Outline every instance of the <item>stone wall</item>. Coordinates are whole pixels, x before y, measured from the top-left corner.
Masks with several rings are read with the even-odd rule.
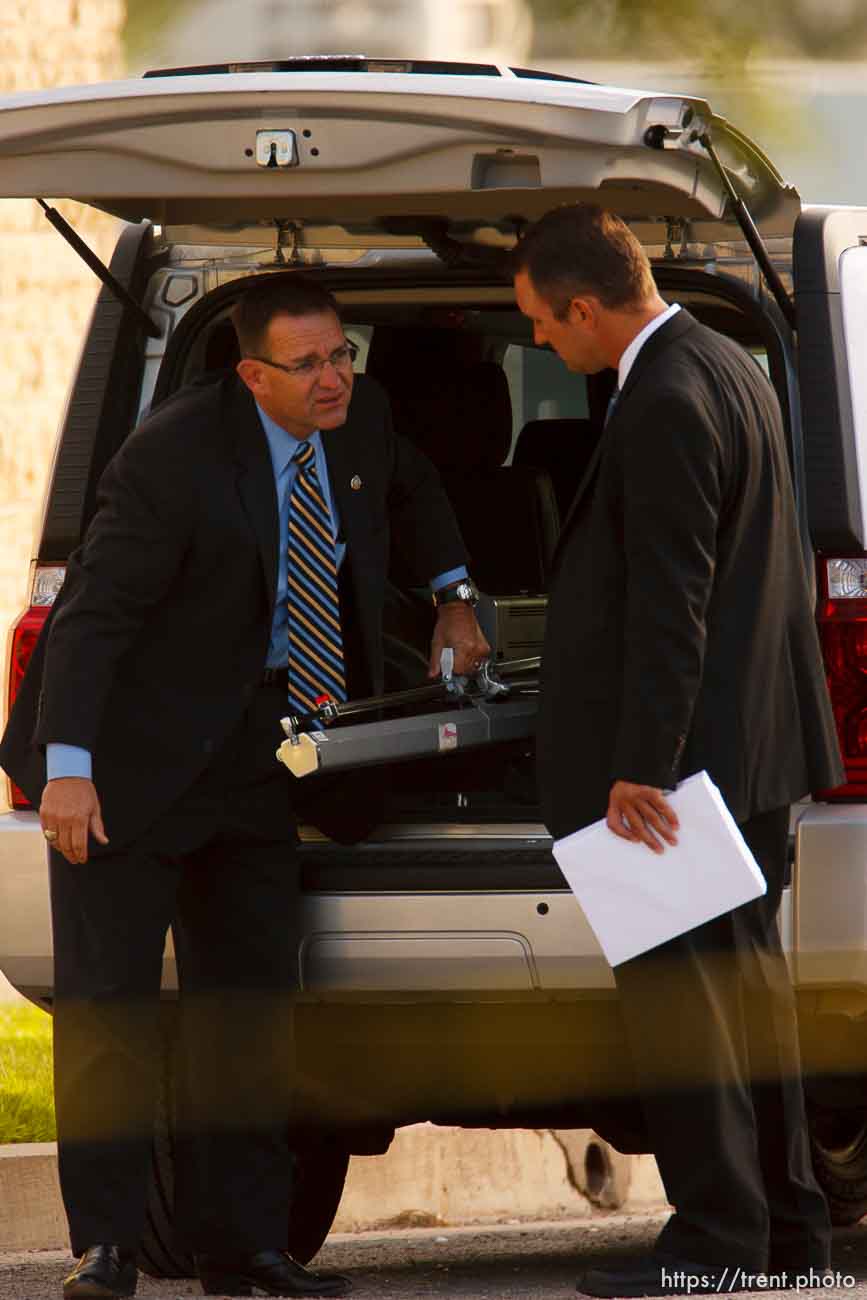
[[[88,320],[100,283],[46,221],[35,201],[0,200],[0,511],[0,639],[23,602],[38,513],[58,425]],[[67,84],[102,81],[123,75],[121,32],[125,16],[124,0],[1,0],[0,5],[0,95]],[[102,259],[110,256],[119,226],[115,221],[70,202],[56,205]]]

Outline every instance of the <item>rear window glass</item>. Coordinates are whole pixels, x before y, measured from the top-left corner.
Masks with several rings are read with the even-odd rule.
[[[346,326],[344,331],[347,339],[357,347],[358,351],[353,368],[356,373],[365,373],[373,330],[373,326],[358,325],[354,324]]]
[[[510,461],[519,434],[528,421],[564,418],[585,418],[589,415],[586,377],[571,373],[557,355],[548,349],[509,343],[505,350],[502,365],[508,381],[512,403],[513,421],[512,445],[509,456]]]

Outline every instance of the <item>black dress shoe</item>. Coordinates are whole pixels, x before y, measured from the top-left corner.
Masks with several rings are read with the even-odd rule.
[[[263,1250],[251,1256],[229,1257],[206,1254],[196,1255],[196,1263],[205,1295],[252,1296],[254,1286],[271,1297],[326,1297],[346,1295],[352,1287],[349,1278],[336,1274],[317,1274],[307,1270],[283,1250]]]
[[[116,1297],[129,1297],[135,1295],[137,1282],[137,1271],[134,1251],[107,1243],[90,1246],[80,1258],[77,1265],[63,1283],[63,1300],[70,1300],[73,1296],[97,1299]]]
[[[810,1250],[776,1249],[772,1246],[769,1254],[768,1275],[775,1275],[821,1277],[827,1276],[831,1268],[830,1253],[829,1249],[821,1247]],[[822,1282],[816,1283],[810,1281],[809,1286],[821,1286]]]
[[[578,1280],[576,1289],[584,1294],[597,1297],[628,1297],[724,1294],[736,1291],[761,1289],[762,1284],[757,1280],[763,1275],[760,1270],[750,1271],[737,1266],[725,1267],[721,1265],[691,1261],[661,1261],[656,1258],[650,1257],[637,1261],[634,1265],[620,1269],[589,1269]]]

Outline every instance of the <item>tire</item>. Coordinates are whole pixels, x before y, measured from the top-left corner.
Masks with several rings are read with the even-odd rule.
[[[171,1025],[174,1016],[168,1015],[167,1021],[165,1065],[158,1103],[152,1149],[145,1226],[138,1248],[138,1266],[144,1273],[156,1278],[177,1279],[197,1277],[193,1254],[179,1241],[174,1222],[174,1142]],[[288,1208],[288,1229],[285,1247],[299,1263],[306,1264],[316,1255],[327,1237],[340,1203],[349,1163],[349,1155],[345,1148],[324,1138],[306,1143],[295,1151],[296,1180],[292,1204]]]
[[[808,1116],[813,1164],[816,1177],[828,1200],[832,1224],[836,1226],[850,1226],[860,1221],[867,1212],[867,1111],[856,1109],[831,1110],[811,1104],[808,1108]]]
[[[174,1164],[173,1139],[169,1129],[158,1120],[152,1150],[145,1225],[138,1247],[138,1266],[142,1271],[155,1278],[179,1279],[198,1277],[192,1253],[186,1249],[177,1238],[174,1223]]]
[[[138,1249],[138,1266],[144,1273],[157,1278],[197,1278],[197,1272],[192,1252],[186,1249],[178,1239],[174,1225],[175,1147],[173,1050],[176,1032],[177,1008],[168,1003],[164,1006],[162,1068],[156,1111],[147,1197],[145,1225]]]

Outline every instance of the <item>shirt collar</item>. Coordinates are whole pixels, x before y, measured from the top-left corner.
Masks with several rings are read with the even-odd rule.
[[[618,388],[622,391],[632,367],[641,349],[654,332],[674,316],[680,309],[680,304],[675,303],[669,306],[666,310],[655,317],[638,333],[622,354],[618,366]]]
[[[299,440],[276,422],[256,402],[256,407],[268,442],[275,478],[279,478],[287,468],[299,445]],[[321,440],[320,430],[316,430],[307,440],[313,448],[318,460]]]

